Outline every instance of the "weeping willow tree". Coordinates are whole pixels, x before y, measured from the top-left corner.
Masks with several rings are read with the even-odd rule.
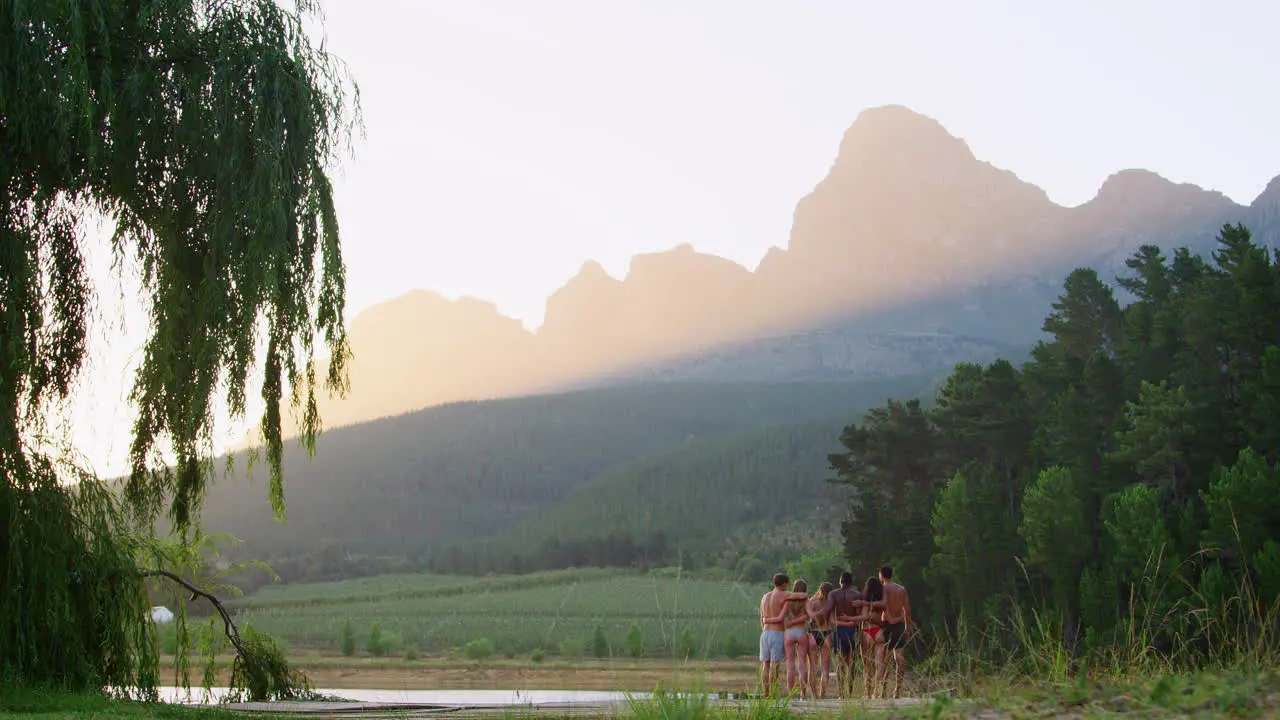
[[[323,20],[313,0],[283,6],[272,0],[0,0],[0,475],[0,680],[84,688],[112,686],[154,691],[157,665],[139,549],[162,512],[181,538],[198,534],[200,505],[212,470],[212,425],[219,402],[242,418],[252,378],[261,377],[262,435],[270,470],[269,503],[284,517],[281,406],[287,397],[302,418],[302,438],[310,449],[320,428],[315,398],[318,386],[341,393],[349,354],[343,324],[345,275],[328,171],[358,127],[358,96],[339,62],[311,42],[306,24]],[[138,268],[151,326],[129,399],[138,412],[132,430],[131,469],[121,489],[79,469],[46,441],[48,418],[68,401],[85,366],[94,289],[86,264],[87,223],[103,216],[115,226],[110,245],[117,268]],[[317,379],[313,359],[322,343],[331,355],[326,376]]]

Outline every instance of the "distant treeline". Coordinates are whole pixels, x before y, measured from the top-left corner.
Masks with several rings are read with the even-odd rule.
[[[491,548],[491,544],[478,545],[479,551],[465,545],[454,545],[427,561],[428,572],[443,574],[478,575],[489,573],[504,574],[522,574],[551,569],[597,567],[635,567],[646,568],[662,565],[673,555],[665,533],[654,533],[638,541],[628,533],[616,531],[612,533],[597,536],[588,534],[563,539],[557,534],[546,535],[533,549],[526,551],[514,549],[505,552]]]
[[[836,528],[847,507],[847,492],[833,486],[827,493],[813,493],[813,483],[829,474],[822,458],[839,446],[835,429],[852,413],[810,423],[768,428],[704,442],[689,443],[685,449],[648,457],[616,468],[574,489],[565,499],[515,529],[491,540],[455,545],[429,558],[425,569],[435,572],[469,574],[526,572],[573,567],[648,567],[675,563],[689,570],[714,566],[735,572],[736,578],[755,582],[773,573],[783,560],[795,556],[818,540],[829,543],[837,540]]]
[[[838,448],[837,430],[852,414],[819,421],[740,433],[715,440],[687,443],[686,449],[654,455],[604,473],[570,492],[566,498],[527,522],[499,536],[455,542],[441,548],[398,556],[365,555],[335,540],[319,544],[310,552],[271,555],[267,561],[285,582],[333,580],[392,572],[425,572],[462,575],[519,574],[576,567],[647,568],[670,565],[691,569],[719,568],[735,580],[760,581],[772,574],[782,563],[816,544],[829,545],[838,541],[838,523],[847,510],[848,491],[835,485],[815,494],[812,484],[830,473],[825,468],[825,455]]]
[[[451,546],[439,555],[381,556],[348,552],[338,541],[328,541],[313,552],[270,555],[267,564],[284,584],[324,582],[394,574],[428,573],[446,575],[528,574],[547,569],[589,568],[648,568],[661,566],[675,555],[663,533],[654,533],[640,543],[622,531],[600,537],[584,536],[563,540],[554,535],[547,537],[530,552],[498,551],[491,543],[461,544]],[[273,581],[268,574],[251,567],[236,574],[234,584],[248,594]],[[691,562],[685,564],[685,569],[693,569]]]
[[[889,402],[843,430],[843,452],[830,456],[831,465],[854,492],[851,519],[843,525],[846,555],[863,574],[888,561],[911,592],[916,613],[936,629],[994,648],[1011,647],[1010,617],[1041,617],[1044,632],[1078,648],[1164,652],[1176,662],[1195,663],[1234,652],[1275,651],[1280,583],[1280,317],[1280,254],[1254,244],[1243,226],[1225,226],[1208,261],[1181,248],[1167,259],[1157,247],[1144,246],[1126,262],[1131,274],[1118,281],[1136,300],[1124,308],[1092,269],[1074,270],[1043,326],[1048,336],[1020,369],[1007,362],[957,365],[928,410],[915,400]]]

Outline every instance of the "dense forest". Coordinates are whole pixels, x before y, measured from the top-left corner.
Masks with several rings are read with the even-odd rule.
[[[1008,636],[1007,619],[1034,611],[1069,642],[1088,648],[1111,647],[1122,634],[1142,647],[1169,651],[1192,662],[1248,639],[1274,643],[1280,579],[1280,365],[1280,254],[1253,243],[1247,227],[1227,225],[1208,260],[1181,248],[1170,259],[1154,246],[1143,246],[1125,263],[1130,270],[1117,284],[1135,300],[1122,309],[1113,289],[1088,268],[1072,271],[1043,326],[1046,336],[1021,368],[1004,361],[958,365],[927,409],[917,400],[892,400],[842,431],[842,451],[830,457],[831,466],[853,493],[851,519],[842,525],[846,556],[861,574],[889,561],[910,591],[920,620],[974,642]]]
[[[686,569],[714,566],[730,570],[737,579],[760,582],[776,571],[781,562],[816,544],[838,543],[837,527],[847,508],[847,491],[833,486],[824,494],[812,493],[812,479],[823,476],[826,454],[839,447],[833,429],[857,414],[847,414],[799,424],[777,426],[687,445],[679,450],[647,457],[615,468],[574,489],[564,500],[492,541],[454,546],[434,558],[430,570],[445,573],[521,572],[572,567],[628,567],[678,561]]]
[[[509,569],[510,553],[486,551],[503,543],[479,540],[499,536],[574,497],[574,489],[585,484],[623,487],[626,483],[610,481],[629,464],[677,451],[695,454],[722,438],[736,448],[731,436],[839,416],[849,417],[892,396],[928,392],[940,379],[939,375],[867,382],[761,383],[657,383],[479,402],[457,403],[327,432],[312,461],[297,447],[284,457],[286,491],[289,499],[287,524],[276,523],[261,495],[246,484],[244,457],[236,458],[235,471],[212,485],[203,518],[207,531],[231,533],[245,542],[230,557],[264,559],[287,581],[336,579],[379,572],[445,568],[480,573]],[[625,542],[645,544],[652,563],[676,557],[682,547],[677,525],[659,516],[649,528],[669,533],[667,542],[642,527]],[[574,517],[546,528],[549,538],[563,530],[567,543],[582,539],[581,526],[596,531],[604,525]],[[818,459],[836,447],[831,429],[829,423],[825,441],[805,447],[804,456]],[[550,564],[556,568],[575,564],[567,555]],[[719,531],[728,525],[711,516],[705,520]],[[736,518],[745,516],[742,510],[726,509]],[[753,477],[767,487],[773,478]],[[722,506],[706,505],[713,517]],[[756,507],[757,518],[773,510]],[[531,558],[521,564],[546,564]]]

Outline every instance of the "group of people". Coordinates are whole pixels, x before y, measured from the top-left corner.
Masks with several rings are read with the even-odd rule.
[[[896,668],[892,697],[899,698],[905,673],[905,647],[911,622],[909,598],[904,587],[892,581],[893,569],[886,565],[873,577],[868,578],[861,590],[854,586],[852,573],[841,573],[838,589],[825,581],[811,597],[806,582],[798,578],[788,592],[789,577],[782,572],[773,576],[774,589],[763,596],[760,603],[762,683],[765,695],[769,696],[776,687],[781,663],[786,665],[786,687],[789,695],[799,691],[802,698],[826,698],[832,657],[836,658],[836,672],[839,698],[853,697],[855,656],[861,655],[866,697],[886,697],[888,660],[891,655]]]

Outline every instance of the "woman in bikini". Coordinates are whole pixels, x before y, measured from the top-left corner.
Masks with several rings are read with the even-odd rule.
[[[798,684],[802,697],[807,697],[809,686],[808,674],[810,638],[806,627],[809,620],[807,600],[792,600],[784,603],[781,613],[777,617],[766,619],[767,623],[782,623],[785,629],[784,642],[784,654],[787,671],[787,685],[789,694],[795,692]],[[807,582],[798,579],[793,583],[792,592],[807,592]]]
[[[810,619],[810,660],[811,666],[810,685],[818,699],[826,699],[833,644],[831,638],[833,628],[830,615],[818,614],[826,604],[828,595],[835,587],[829,582],[823,582],[818,591],[808,602],[807,607]],[[815,688],[813,680],[814,674],[820,679]]]
[[[855,618],[863,629],[861,647],[861,651],[865,680],[865,693],[868,698],[872,697],[873,685],[873,657],[875,670],[879,668],[884,661],[885,645],[880,623],[883,613],[873,609],[871,603],[883,601],[883,585],[878,578],[872,577],[867,580],[862,592],[862,599],[859,603],[864,611]]]

